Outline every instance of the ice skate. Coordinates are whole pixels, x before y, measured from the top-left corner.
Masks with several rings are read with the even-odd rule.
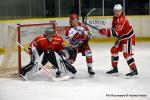
[[[137,69],[133,69],[134,70],[130,70],[132,71],[128,73],[126,75],[127,78],[137,77],[138,73]]]
[[[94,76],[95,74],[95,73],[92,69],[92,67],[88,67],[88,70],[89,76]]]
[[[118,68],[116,67],[112,69],[111,70],[106,72],[106,74],[117,74],[118,72]]]

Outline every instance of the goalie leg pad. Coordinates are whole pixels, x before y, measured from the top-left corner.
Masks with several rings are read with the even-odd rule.
[[[70,63],[63,59],[64,62],[67,70],[71,72],[73,74],[75,74],[77,72],[74,66],[73,67]]]
[[[29,64],[25,66],[21,69],[21,73],[23,76],[33,68],[34,64],[34,62],[30,62]]]

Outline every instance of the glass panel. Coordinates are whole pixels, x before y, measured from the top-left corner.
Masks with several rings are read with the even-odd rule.
[[[46,0],[45,3],[46,9],[45,13],[46,11],[46,17],[58,17],[59,15],[59,8],[58,1],[60,0]]]
[[[79,0],[6,0],[1,0],[0,7],[0,18],[1,20],[6,19],[14,19],[40,17],[59,17],[60,14],[60,17],[67,17],[72,12],[77,12],[75,13],[79,14]],[[149,0],[108,0],[104,0],[104,15],[107,16],[113,15],[113,6],[116,4],[122,4],[123,6],[123,1],[125,2],[125,14],[128,15],[148,15],[150,11],[149,10],[150,3]],[[103,14],[103,0],[80,0],[81,4],[81,11],[82,15],[84,12],[88,12],[92,9],[95,8],[97,9],[93,12],[92,12],[90,16],[102,16]],[[60,1],[60,9],[59,6],[59,1]]]
[[[112,16],[113,14],[113,8],[115,4],[121,4],[123,7],[123,0],[104,0],[104,15],[107,16]]]
[[[31,5],[30,3],[31,7],[31,17],[44,17],[45,15],[43,14],[47,13],[45,11],[45,7],[44,0],[30,0],[31,2],[30,1]]]
[[[65,17],[69,16],[71,12],[75,12],[75,13],[79,14],[79,0],[60,0],[60,15],[61,17]]]
[[[126,0],[126,13],[129,15],[148,15],[149,13],[149,0]]]
[[[13,4],[12,0],[1,0],[0,5],[0,17],[1,21],[3,19],[13,19]]]
[[[103,8],[102,4],[102,0],[81,0],[82,2],[81,1],[82,5],[81,3],[82,9],[82,13],[83,13],[85,9],[85,12],[89,12],[91,9],[96,8],[96,9],[92,14],[91,12],[91,16],[99,16],[103,14],[103,11],[102,6]]]
[[[14,0],[15,14],[15,18],[19,19],[22,18],[20,19],[25,18],[29,18],[30,15],[29,10],[29,0]]]

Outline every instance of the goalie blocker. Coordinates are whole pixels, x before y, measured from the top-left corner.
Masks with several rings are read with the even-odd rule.
[[[27,53],[31,55],[31,59],[30,63],[22,68],[21,72],[21,76],[25,78],[26,80],[34,73],[40,70],[41,69],[39,65],[45,66],[44,65],[48,62],[49,62],[57,69],[56,76],[61,76],[63,71],[64,72],[67,74],[70,74],[70,79],[76,73],[76,69],[69,63],[64,59],[63,60],[62,53],[64,47],[63,40],[63,39],[56,34],[54,34],[54,30],[49,28],[47,28],[44,34],[37,37],[30,43],[30,46]]]

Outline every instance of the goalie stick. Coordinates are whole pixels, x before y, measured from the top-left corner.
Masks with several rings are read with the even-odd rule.
[[[43,65],[38,63],[42,63],[40,62],[36,62],[39,64],[37,65],[41,65],[40,67],[45,71],[49,78],[50,78],[54,81],[62,81],[70,79],[70,76],[68,75],[62,76],[58,78],[57,78],[53,76],[53,77],[50,75],[48,70],[43,66],[41,66]],[[31,56],[25,48],[17,41],[16,42],[29,56]],[[20,74],[20,76],[21,76],[21,75]]]

